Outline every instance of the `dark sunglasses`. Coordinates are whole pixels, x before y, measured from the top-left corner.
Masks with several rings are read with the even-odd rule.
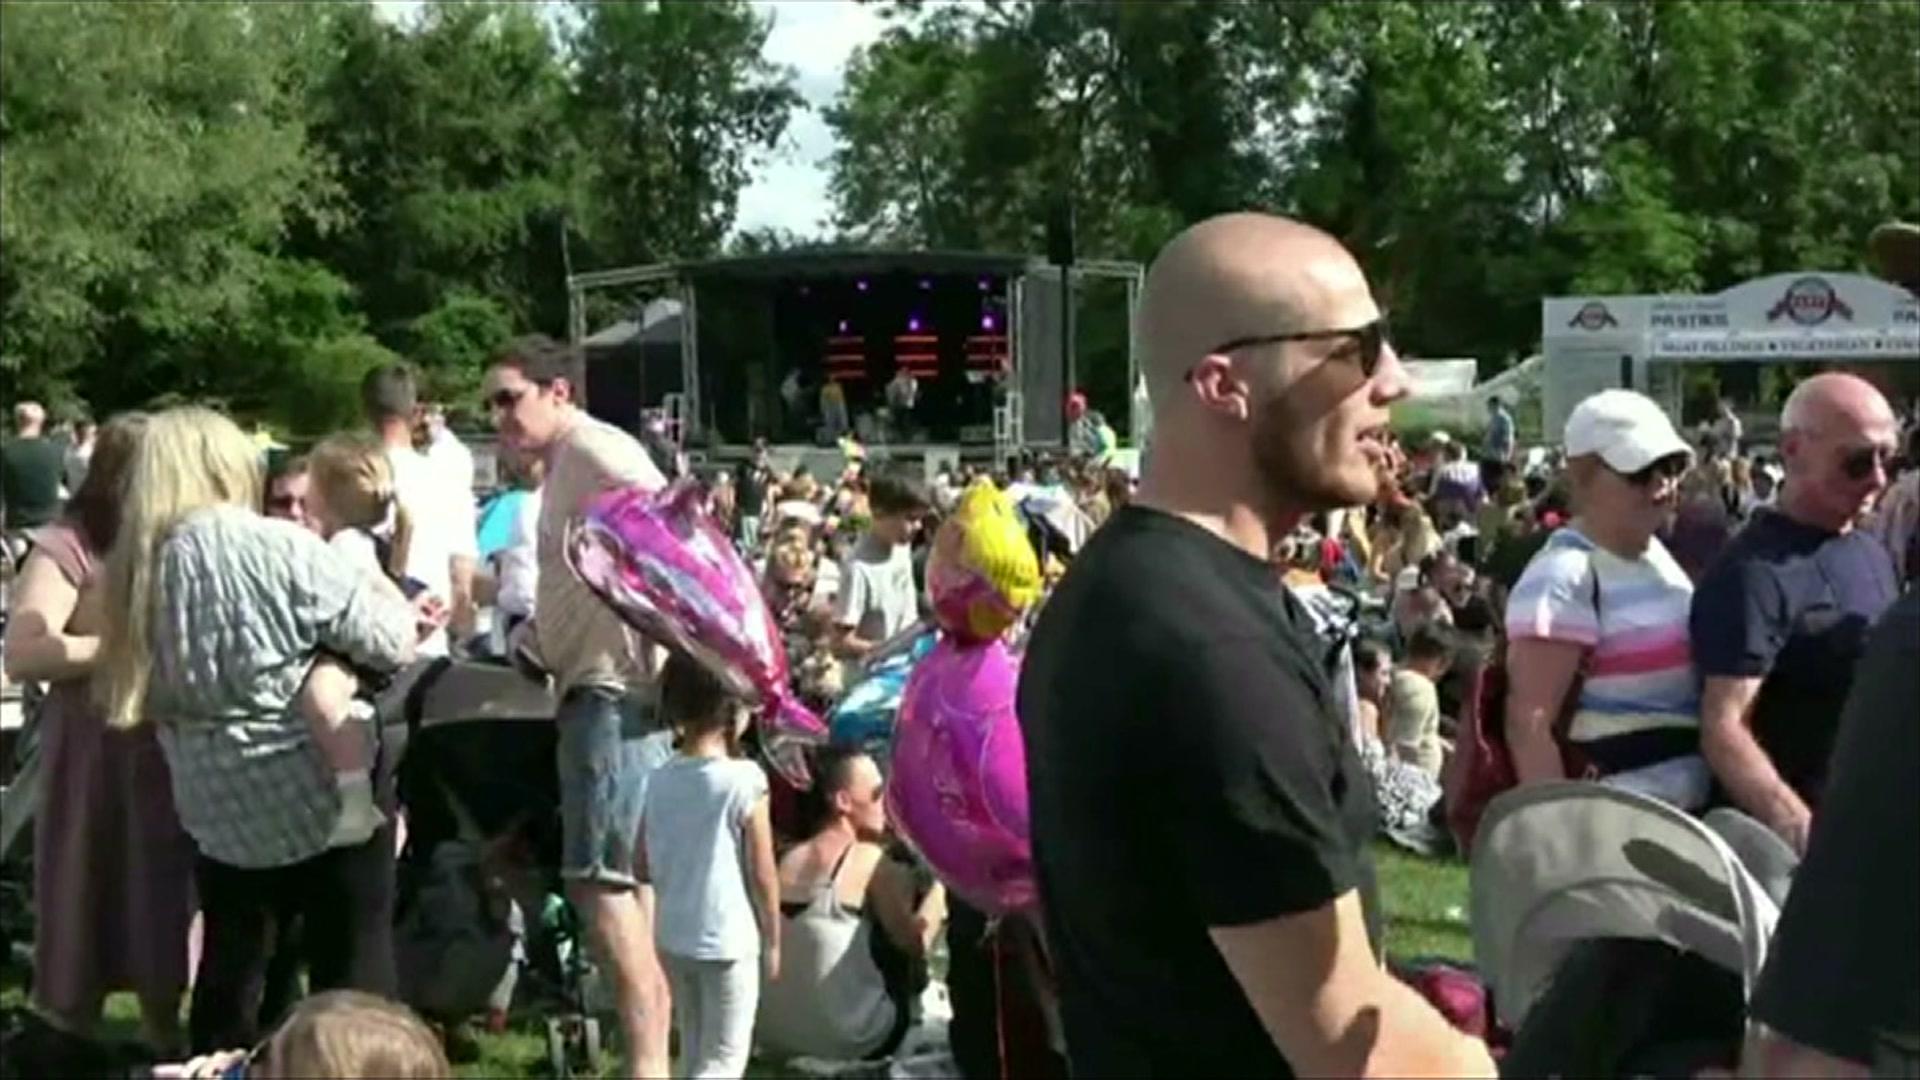
[[[1633,486],[1646,487],[1651,485],[1657,480],[1677,480],[1685,474],[1688,468],[1689,460],[1685,454],[1676,454],[1660,459],[1637,471],[1628,473],[1612,470]]]
[[[1840,467],[1843,474],[1848,480],[1855,481],[1866,479],[1873,471],[1876,466],[1886,467],[1894,455],[1890,448],[1879,446],[1859,447],[1840,458]]]
[[[1353,339],[1359,368],[1364,377],[1371,378],[1377,368],[1382,352],[1391,344],[1389,319],[1384,315],[1359,327],[1252,336],[1235,339],[1210,349],[1210,354],[1225,354],[1242,348],[1277,343]]]
[[[532,387],[524,387],[516,390],[510,389],[500,389],[487,396],[486,401],[489,407],[496,410],[511,410],[531,391]]]

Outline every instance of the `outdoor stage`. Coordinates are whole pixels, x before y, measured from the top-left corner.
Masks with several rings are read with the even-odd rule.
[[[588,354],[588,409],[613,423],[634,428],[650,410],[664,413],[682,444],[695,456],[728,459],[743,455],[756,438],[783,447],[783,454],[836,454],[821,389],[833,384],[844,398],[851,433],[878,459],[999,458],[1016,447],[1060,445],[1065,436],[1064,410],[1076,334],[1064,331],[1061,269],[1026,255],[827,249],[583,273],[569,277],[573,338]],[[1125,312],[1102,313],[1130,325],[1142,269],[1133,263],[1081,263],[1070,271],[1075,300],[1084,307],[1089,279],[1098,279],[1125,302]],[[1124,368],[1114,356],[1108,380],[1121,393],[1105,409],[1122,417],[1135,370],[1129,333]],[[911,411],[888,406],[887,386],[901,370],[912,374],[917,394]],[[589,304],[626,316],[590,335]]]

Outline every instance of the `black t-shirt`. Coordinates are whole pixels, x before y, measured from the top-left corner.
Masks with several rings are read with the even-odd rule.
[[[768,475],[764,466],[749,462],[741,465],[737,471],[737,491],[739,512],[744,517],[758,517],[762,512],[766,498]]]
[[[61,488],[64,470],[64,452],[60,444],[50,438],[37,437],[28,439],[10,438],[0,445],[0,499],[5,505],[5,527],[9,529],[27,529],[43,527],[53,521],[61,507]]]
[[[1039,617],[1023,665],[1018,704],[1028,759],[1033,847],[1049,940],[1060,977],[1069,1056],[1079,1077],[1292,1075],[1208,936],[1208,927],[1245,925],[1315,909],[1357,888],[1375,945],[1379,938],[1374,875],[1367,847],[1377,819],[1372,790],[1332,691],[1310,617],[1266,564],[1182,519],[1133,505],[1120,510],[1092,537]]]
[[[1762,510],[1732,540],[1698,583],[1691,608],[1690,635],[1693,658],[1702,676],[1764,678],[1752,715],[1755,736],[1784,780],[1812,807],[1817,807],[1838,720],[1871,627],[1898,594],[1889,553],[1878,540],[1856,529],[1840,535],[1807,525],[1774,510]]]
[[[1457,604],[1450,598],[1446,600],[1455,629],[1463,634],[1480,635],[1494,631],[1498,625],[1498,619],[1491,603],[1482,593],[1475,591],[1468,596],[1464,602]]]
[[[1920,724],[1914,706],[1920,698],[1920,593],[1909,593],[1889,611],[1874,634],[1841,718],[1827,798],[1815,818],[1808,856],[1796,875],[1751,1011],[1758,1020],[1803,1045],[1863,1064],[1872,1064],[1883,1047],[1913,1046],[1920,1037],[1920,839]]]

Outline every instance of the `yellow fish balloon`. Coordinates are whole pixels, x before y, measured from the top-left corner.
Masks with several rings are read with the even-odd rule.
[[[1024,527],[1008,498],[990,481],[983,478],[970,485],[960,498],[953,514],[942,524],[935,537],[926,568],[927,593],[937,622],[946,632],[965,642],[993,641],[1005,633],[1038,598],[1041,588],[1040,568]]]

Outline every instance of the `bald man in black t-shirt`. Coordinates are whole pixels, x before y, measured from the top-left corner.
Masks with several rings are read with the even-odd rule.
[[[1489,1054],[1384,971],[1378,949],[1379,910],[1368,846],[1377,818],[1369,781],[1328,681],[1324,652],[1303,609],[1281,586],[1267,557],[1307,514],[1372,500],[1389,406],[1408,386],[1365,278],[1348,252],[1320,230],[1280,218],[1236,213],[1194,225],[1167,246],[1148,273],[1139,313],[1155,438],[1137,498],[1095,533],[1043,610],[1024,658],[1018,706],[1027,752],[1034,854],[1051,956],[1060,976],[1065,1039],[1076,1076],[1494,1075]]]

